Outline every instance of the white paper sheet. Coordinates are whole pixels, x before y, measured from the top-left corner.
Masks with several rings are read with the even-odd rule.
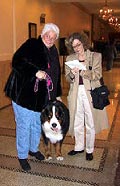
[[[82,64],[82,63],[77,60],[71,60],[73,61],[69,61],[65,62],[65,65],[69,66],[71,69],[75,67],[79,68],[81,70],[86,70],[86,66]]]

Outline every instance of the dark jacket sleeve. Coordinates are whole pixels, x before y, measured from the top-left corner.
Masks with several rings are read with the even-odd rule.
[[[41,55],[43,51],[42,46],[38,49],[37,40],[35,39],[28,39],[16,52],[13,57],[12,64],[12,68],[18,72],[20,74],[26,76],[31,76],[35,75],[38,70],[42,68],[44,69],[44,65],[43,61],[45,61],[43,58],[43,60],[40,58],[41,61],[39,61],[39,59],[38,55],[42,56]],[[39,51],[39,54],[38,53],[37,51]],[[33,60],[34,58],[34,62]]]
[[[47,67],[47,62],[46,55],[44,52],[44,45],[41,40],[34,39],[30,39],[25,42],[15,53],[13,57],[12,64],[12,70],[8,79],[5,85],[5,86],[4,90],[6,95],[19,105],[20,105],[31,110],[37,111],[41,111],[42,108],[46,101],[47,94],[46,83],[45,81],[39,81],[38,87],[38,91],[36,92],[35,93],[34,89],[36,82],[36,77],[35,75],[38,70],[45,70]]]

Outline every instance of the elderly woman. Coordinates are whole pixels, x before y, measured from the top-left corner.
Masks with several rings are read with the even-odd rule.
[[[6,84],[5,88],[5,92],[8,97],[12,99],[12,104],[15,116],[16,126],[16,143],[18,155],[18,159],[23,170],[27,171],[31,169],[31,168],[27,160],[29,155],[34,157],[39,160],[44,160],[44,157],[39,150],[39,146],[41,135],[41,126],[40,119],[41,111],[44,105],[50,100],[55,100],[56,98],[60,98],[61,94],[61,84],[60,80],[61,76],[60,66],[58,53],[56,48],[54,44],[57,39],[58,39],[59,35],[59,29],[56,25],[52,23],[47,23],[44,27],[38,39],[33,38],[26,41],[15,53],[13,57],[12,64],[12,71]]]
[[[93,108],[91,95],[90,92],[91,88],[93,89],[100,86],[100,80],[102,76],[101,55],[100,53],[92,52],[89,49],[90,47],[88,39],[86,34],[82,32],[80,33],[74,33],[67,38],[69,39],[66,39],[66,45],[68,48],[70,54],[67,58],[66,61],[78,60],[79,64],[80,62],[82,67],[81,70],[79,67],[75,66],[74,68],[70,68],[70,67],[66,65],[65,68],[65,72],[66,80],[70,83],[70,87],[68,95],[68,104],[70,112],[70,127],[69,131],[72,136],[74,135],[75,137],[75,145],[74,150],[70,151],[67,155],[75,155],[79,153],[83,153],[86,147],[86,160],[90,160],[89,161],[93,159],[94,146],[95,138],[95,133],[97,133],[104,129],[108,128],[108,120],[107,116],[106,109],[102,110],[98,110]]]

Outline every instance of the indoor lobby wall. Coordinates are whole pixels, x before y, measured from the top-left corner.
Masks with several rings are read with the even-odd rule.
[[[36,24],[37,26],[37,36],[39,35],[44,25],[45,24],[40,24],[40,15],[43,13],[47,14],[46,15],[45,19],[46,23],[48,22],[52,22],[58,25],[60,29],[60,37],[67,37],[70,33],[75,32],[79,32],[80,30],[84,30],[90,33],[91,32],[90,27],[91,29],[91,16],[88,14],[84,12],[77,7],[70,3],[54,3],[49,0],[8,0],[3,0],[5,1],[0,1],[0,15],[1,19],[0,42],[0,75],[1,79],[0,86],[0,108],[4,107],[10,103],[9,99],[5,97],[3,89],[6,81],[10,72],[11,66],[11,61],[13,54],[20,45],[27,39],[29,35],[28,30],[28,23],[31,22]],[[56,46],[58,47],[59,43],[57,40]],[[61,57],[60,60],[61,62]]]

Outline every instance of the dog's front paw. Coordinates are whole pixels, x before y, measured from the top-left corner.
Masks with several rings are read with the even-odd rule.
[[[58,156],[56,159],[60,161],[63,161],[64,158],[62,156]]]
[[[45,159],[45,160],[50,161],[48,160],[52,160],[52,157],[50,156]]]

